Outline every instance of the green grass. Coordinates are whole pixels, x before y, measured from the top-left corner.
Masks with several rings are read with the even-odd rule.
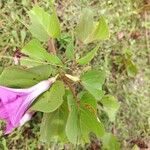
[[[115,135],[119,137],[123,148],[126,149],[132,146],[131,141],[137,139],[141,139],[145,141],[150,140],[150,104],[149,100],[150,94],[150,53],[149,36],[147,33],[150,28],[149,22],[150,18],[149,11],[143,12],[142,9],[145,4],[140,0],[108,0],[110,1],[102,0],[101,1],[95,0],[64,0],[58,2],[56,5],[58,14],[61,19],[61,23],[64,33],[69,30],[74,28],[79,17],[81,10],[86,6],[91,8],[97,15],[96,17],[103,15],[105,16],[109,25],[111,33],[110,39],[105,42],[100,42],[100,50],[97,56],[92,63],[93,67],[99,68],[103,66],[107,67],[107,80],[105,86],[106,90],[117,97],[120,102],[121,106],[114,124],[106,121],[109,130],[113,130]],[[2,56],[11,56],[16,49],[21,49],[24,44],[28,42],[31,36],[24,24],[29,24],[28,16],[26,12],[32,7],[33,3],[28,0],[20,0],[16,2],[12,0],[0,0],[0,31],[1,35],[0,40],[0,57],[1,59],[0,64],[2,66],[7,66],[11,65],[12,61],[11,59],[1,58]],[[41,114],[37,114],[33,119],[22,128],[18,129],[9,136],[3,136],[1,131],[0,145],[0,149],[39,149],[41,148],[39,140],[39,126],[41,119]],[[125,50],[129,50],[133,57],[127,59],[132,60],[138,69],[137,75],[129,76],[125,61],[126,61]],[[44,0],[38,4],[42,6],[46,9],[49,9],[49,5],[48,1]],[[47,149],[48,146],[44,145],[43,149]],[[78,55],[83,54],[79,50]],[[124,37],[119,38],[120,34]],[[135,36],[135,34],[139,34],[139,36]]]

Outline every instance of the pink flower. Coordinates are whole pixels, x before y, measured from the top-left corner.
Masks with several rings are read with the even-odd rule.
[[[14,128],[15,128],[22,125],[27,121],[30,120],[33,114],[31,111],[31,113],[27,112],[27,111],[33,102],[38,96],[44,92],[49,89],[52,83],[55,82],[56,78],[50,78],[50,79],[42,81],[35,85],[29,88],[25,89],[15,89],[2,86],[0,86],[0,119],[1,119],[5,120],[7,124],[6,127],[5,134],[8,134],[12,132]]]

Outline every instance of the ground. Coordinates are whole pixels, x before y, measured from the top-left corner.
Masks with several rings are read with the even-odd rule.
[[[74,28],[79,18],[79,14],[84,7],[90,7],[95,13],[96,19],[101,15],[105,16],[110,29],[110,39],[100,43],[100,49],[97,56],[92,63],[93,66],[98,68],[105,64],[107,68],[107,79],[105,87],[108,92],[117,97],[121,105],[114,124],[112,124],[106,121],[107,128],[113,132],[119,139],[123,149],[130,149],[135,144],[139,145],[139,147],[144,148],[148,147],[150,139],[150,103],[149,99],[150,95],[150,10],[149,12],[150,4],[150,0],[107,0],[109,1],[101,0],[57,0],[56,3],[57,12],[60,19],[63,32],[69,31],[69,30]],[[48,0],[39,1],[35,0],[31,1],[27,0],[0,0],[0,31],[1,35],[0,42],[0,66],[8,66],[12,64],[12,60],[10,56],[13,56],[14,51],[19,50],[28,42],[31,36],[25,25],[29,23],[27,11],[31,9],[35,1],[41,6],[48,10],[49,8],[49,4]],[[25,127],[18,129],[9,136],[3,136],[1,131],[0,145],[1,149],[47,149],[48,145],[43,147],[38,139],[39,135],[39,127],[41,119],[41,114],[36,114],[33,120],[26,124]]]

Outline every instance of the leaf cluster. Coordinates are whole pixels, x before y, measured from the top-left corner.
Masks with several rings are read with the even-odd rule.
[[[96,70],[90,69],[74,76],[73,71],[81,67],[86,68],[86,65],[90,63],[95,56],[99,48],[98,44],[90,51],[80,58],[76,58],[76,51],[78,44],[75,43],[81,43],[84,45],[90,44],[100,40],[105,40],[109,38],[109,29],[105,19],[102,15],[97,22],[94,19],[94,13],[89,9],[84,9],[76,28],[72,32],[71,39],[65,50],[65,59],[61,58],[61,53],[57,52],[57,48],[54,41],[59,41],[61,36],[61,26],[54,7],[51,8],[51,13],[46,12],[40,6],[35,6],[29,11],[29,15],[31,23],[28,28],[34,38],[23,47],[21,52],[25,55],[19,60],[20,64],[19,66],[13,66],[2,69],[0,77],[0,84],[11,87],[24,88],[31,86],[39,82],[39,81],[47,79],[52,76],[58,76],[57,80],[50,89],[37,98],[37,99],[30,109],[36,111],[43,112],[43,117],[41,125],[41,141],[49,143],[54,139],[65,142],[70,142],[74,144],[83,144],[89,142],[89,134],[94,133],[103,143],[103,149],[119,149],[119,145],[116,138],[112,134],[107,132],[102,122],[98,117],[98,112],[105,111],[111,122],[115,121],[115,116],[119,108],[119,104],[117,100],[114,96],[105,93],[103,88],[106,78],[105,69],[101,70]],[[44,47],[48,42],[50,51],[49,51]],[[97,109],[100,105],[101,110]]]

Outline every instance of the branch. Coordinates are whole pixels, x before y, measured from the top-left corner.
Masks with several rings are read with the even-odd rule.
[[[79,99],[78,101],[76,90],[74,86],[72,85],[70,79],[65,76],[61,76],[61,78],[66,85],[68,86],[72,93],[74,98],[75,98],[77,104],[79,104]]]
[[[35,4],[37,4],[37,0],[33,0],[31,1]]]
[[[149,50],[149,40],[148,31],[146,27],[145,28],[145,36],[147,49]],[[147,22],[148,21],[147,16],[147,12],[145,10],[144,14],[145,22]]]
[[[48,52],[54,54],[56,54],[55,42],[54,41],[52,38],[49,38],[48,43]]]
[[[145,35],[146,47],[149,52],[150,45],[149,42],[149,33],[147,29],[147,27],[145,27]],[[144,15],[145,22],[149,21],[148,20],[147,12],[145,10]],[[150,63],[150,56],[148,56],[148,63]]]

